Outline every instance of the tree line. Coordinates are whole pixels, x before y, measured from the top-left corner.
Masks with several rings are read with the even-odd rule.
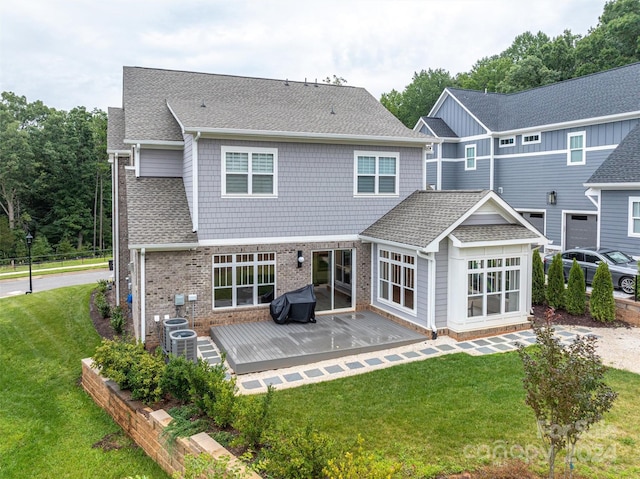
[[[77,107],[67,112],[48,107],[39,101],[29,103],[25,97],[3,91],[0,102],[0,259],[26,256],[27,248],[25,238],[28,232],[33,236],[32,252],[33,256],[44,256],[55,253],[64,254],[111,248],[111,179],[106,150],[107,114],[100,110],[87,111],[85,107]]]
[[[526,32],[516,36],[511,46],[499,54],[482,58],[473,65],[470,71],[453,75],[441,68],[423,70],[414,73],[412,81],[401,93],[395,89],[381,95],[381,103],[408,127],[413,128],[421,116],[427,115],[444,89],[450,87],[501,93],[511,93],[541,86],[621,66],[640,61],[640,0],[614,0],[606,3],[596,27],[590,29],[587,35],[583,37],[567,30],[553,39],[541,31],[536,34]]]

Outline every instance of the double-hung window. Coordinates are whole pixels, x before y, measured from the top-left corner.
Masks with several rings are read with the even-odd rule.
[[[355,151],[355,178],[354,191],[355,195],[387,195],[398,196],[398,168],[399,154],[387,152],[367,152]]]
[[[241,253],[237,254],[219,254],[213,255],[213,309],[256,305],[270,302],[273,298],[275,290],[275,253]]]
[[[277,196],[277,149],[267,148],[252,148],[223,146],[221,150],[222,156],[222,196]]]
[[[628,235],[632,237],[640,237],[640,197],[629,197],[629,214]]]
[[[379,274],[379,278],[378,299],[384,302],[392,303],[404,309],[415,311],[416,307],[415,303],[416,299],[415,289],[416,267],[416,261],[415,256],[400,253],[384,249],[380,249],[378,254]]]
[[[476,145],[465,145],[465,170],[476,170]]]
[[[567,144],[568,142],[567,161],[567,165],[584,165],[586,161],[585,145],[586,133],[584,132],[576,132],[574,133],[568,133]]]

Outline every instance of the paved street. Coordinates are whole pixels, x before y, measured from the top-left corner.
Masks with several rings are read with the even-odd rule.
[[[109,279],[113,273],[106,268],[105,269],[45,275],[41,276],[35,275],[32,276],[33,290],[34,293],[41,291],[76,285],[95,283],[101,279]],[[29,277],[16,279],[0,279],[0,298],[25,294],[29,289]]]

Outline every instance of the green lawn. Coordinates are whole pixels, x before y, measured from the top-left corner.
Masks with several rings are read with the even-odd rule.
[[[36,263],[32,264],[32,274],[40,276],[51,274],[60,274],[61,272],[85,270],[100,269],[106,268],[111,257],[107,258],[89,258],[59,261],[55,261],[43,263]],[[16,267],[6,266],[0,266],[0,279],[15,279],[29,276],[29,266],[22,264]]]
[[[79,385],[81,370],[80,358],[91,356],[100,339],[91,324],[88,313],[89,295],[94,286],[89,285],[59,289],[0,300],[0,477],[5,478],[63,478],[122,478],[130,475],[143,474],[150,478],[168,478],[166,474],[138,448],[134,448],[126,438],[119,439],[126,446],[117,450],[105,451],[91,446],[111,433],[117,433],[121,430],[91,399]]]
[[[472,357],[461,353],[398,366],[362,375],[280,391],[276,395],[275,405],[279,421],[288,421],[301,426],[310,422],[320,430],[335,436],[344,444],[354,441],[358,432],[364,437],[366,447],[385,457],[404,462],[416,477],[429,477],[441,472],[455,472],[477,467],[502,456],[517,456],[523,450],[531,451],[541,446],[532,412],[524,403],[521,362],[516,353],[497,354],[480,357]],[[612,412],[586,436],[580,457],[592,457],[593,461],[579,464],[577,471],[595,478],[640,478],[640,375],[614,370],[608,374],[608,381],[620,395]],[[539,468],[545,463],[537,460]]]

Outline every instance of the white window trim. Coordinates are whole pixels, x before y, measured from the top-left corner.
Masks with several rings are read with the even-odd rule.
[[[567,134],[567,166],[586,165],[586,131],[579,132],[571,132]],[[582,137],[582,158],[580,162],[571,162],[571,153],[572,151],[570,147],[571,143],[571,139],[575,137]]]
[[[635,196],[629,197],[629,201],[628,206],[629,204],[628,215],[628,237],[636,237],[640,238],[640,231],[635,232],[633,227],[634,225],[634,221],[635,217],[633,217],[633,203],[640,203],[640,196]]]
[[[470,257],[466,259],[466,280],[468,284],[470,274],[477,273],[482,275],[482,315],[469,315],[469,310],[467,305],[467,315],[466,320],[475,321],[481,319],[490,319],[497,316],[506,316],[521,313],[522,299],[525,292],[523,288],[523,277],[526,272],[523,268],[523,264],[524,258],[517,254],[513,255],[508,254],[504,255],[494,255],[475,257]],[[487,287],[489,280],[487,275],[492,272],[501,272],[500,302],[501,312],[489,315],[487,312],[487,297],[499,294],[489,292]],[[507,271],[519,271],[519,285],[518,289],[506,290],[506,279]],[[509,312],[505,310],[506,300],[506,293],[518,292],[518,309]],[[469,269],[468,264],[471,261],[483,261],[483,267],[476,269]],[[518,266],[505,266],[506,259],[518,258],[520,263]],[[498,267],[489,267],[487,263],[490,260],[502,260],[502,265]],[[480,294],[471,295],[468,290],[465,299],[468,302],[470,296],[480,296]]]
[[[371,151],[354,151],[354,171],[353,186],[354,196],[359,197],[399,197],[399,173],[400,169],[399,160],[399,152]],[[361,156],[376,157],[374,174],[375,180],[375,193],[358,193],[358,157]],[[380,157],[394,157],[396,162],[395,185],[395,193],[378,193],[378,187],[379,183],[378,180],[379,176],[378,169]]]
[[[417,312],[417,297],[418,291],[417,284],[417,259],[416,255],[387,247],[377,247],[377,278],[376,293],[377,299],[380,303],[385,304],[397,309],[408,313],[415,316]],[[387,262],[390,266],[393,264],[399,264],[402,268],[402,272],[401,276],[403,282],[402,287],[405,288],[404,281],[405,277],[404,270],[405,268],[413,270],[414,285],[412,289],[413,291],[413,308],[409,308],[393,301],[386,299],[381,296],[381,287],[380,289],[381,274],[380,265],[381,261]],[[390,258],[381,258],[381,251],[386,251],[390,253],[399,254],[403,256],[411,256],[414,260],[414,264],[408,264],[403,261],[401,263]],[[392,284],[391,279],[388,284]]]
[[[522,145],[538,144],[541,143],[541,132],[532,132],[534,133],[523,134],[522,137]],[[537,135],[539,139],[535,140],[531,140],[527,141],[525,138],[527,137],[534,136]]]
[[[465,167],[465,171],[467,171],[476,170],[477,164],[477,156],[478,158],[477,145],[475,144],[471,144],[469,145],[465,145],[464,163]],[[467,151],[472,148],[474,149],[473,164],[472,168],[468,166],[468,160]]]
[[[233,146],[223,146],[221,148],[221,196],[228,198],[276,198],[278,195],[278,152],[277,148],[263,148],[255,147]],[[273,172],[273,192],[270,194],[258,194],[248,193],[244,194],[236,193],[226,193],[226,152],[237,153],[249,153],[249,170],[248,172],[249,184],[251,184],[251,178],[252,174],[251,169],[252,166],[251,157],[253,153],[263,153],[272,154],[274,159]]]
[[[498,140],[498,144],[499,148],[514,147],[516,144],[516,137],[514,136],[510,136],[508,137],[500,137]],[[502,145],[502,141],[506,141],[511,139],[511,143],[503,144]]]
[[[256,284],[251,285],[254,289],[254,300],[253,304],[237,305],[237,290],[238,288],[236,271],[238,266],[244,266],[249,265],[254,268],[254,282],[258,275],[255,273],[257,266],[264,265],[273,265],[274,271],[274,279],[273,290],[275,295],[277,284],[277,262],[277,254],[273,252],[240,253],[236,252],[234,253],[217,253],[212,255],[212,282],[211,286],[212,290],[211,306],[213,310],[228,310],[238,308],[247,308],[267,305],[270,303],[260,303],[257,295],[258,285]],[[231,285],[225,288],[232,288],[232,305],[215,307],[215,290],[221,288],[216,288],[214,279],[215,277],[215,269],[218,267],[231,267],[233,276]],[[232,261],[229,263],[214,263],[213,256],[232,256]],[[237,254],[245,254],[252,255],[253,259],[247,262],[237,261]],[[274,259],[260,261],[257,259],[259,254],[274,254]],[[245,287],[250,285],[241,285]]]

